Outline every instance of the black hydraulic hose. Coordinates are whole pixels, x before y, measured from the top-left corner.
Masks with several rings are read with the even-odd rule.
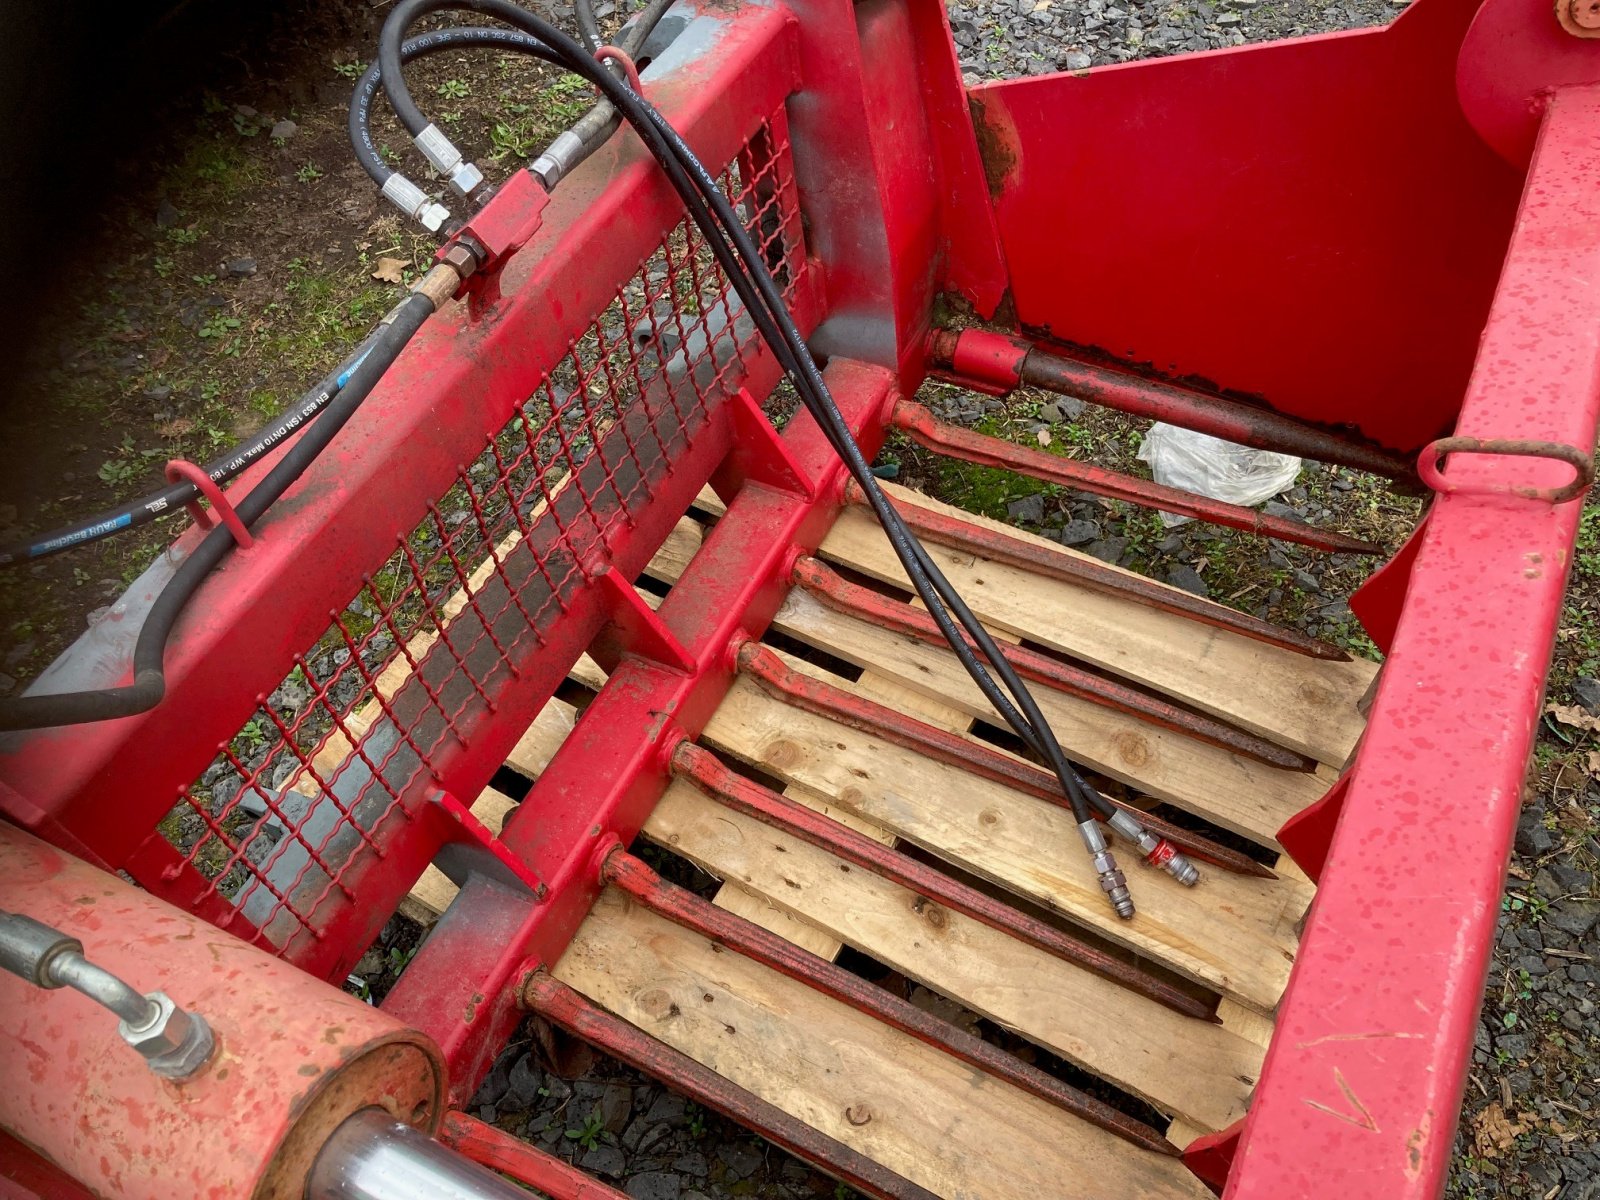
[[[1016,731],[1049,761],[1080,824],[1092,819],[1087,785],[1067,760],[1035,701],[987,633],[928,557],[882,491],[849,431],[756,249],[719,187],[664,119],[559,29],[507,0],[402,0],[382,27],[380,60],[388,60],[410,22],[439,9],[465,9],[497,17],[537,37],[571,70],[593,83],[636,129],[684,201],[763,336],[798,385],[802,398],[866,493],[910,579],[970,676]],[[952,610],[1021,707],[1013,706],[956,630]],[[383,85],[397,111],[414,106],[401,75],[384,72]],[[718,212],[716,221],[706,210],[705,200]],[[729,238],[746,265],[736,262]]]
[[[201,495],[192,483],[180,482],[59,528],[0,547],[0,566],[35,560],[141,526],[181,510]],[[291,408],[252,437],[201,468],[218,485],[231,480],[315,416],[337,395],[370,347],[377,333],[369,333],[339,365]]]
[[[1069,763],[1032,696],[985,629],[930,558],[884,494],[849,431],[800,335],[793,325],[761,257],[719,187],[674,130],[646,101],[639,97],[638,106],[679,161],[688,166],[696,188],[711,205],[747,267],[743,272],[723,266],[754,318],[764,306],[777,325],[791,361],[803,365],[802,396],[868,498],[908,576],[965,669],[1000,714],[1046,760],[1057,775],[1078,821],[1088,820],[1090,807],[1100,807],[1106,816],[1112,809]],[[1002,693],[954,627],[951,612],[971,636],[1022,712]],[[741,275],[753,281],[762,294],[759,306],[737,286]],[[715,254],[719,239],[707,234]],[[778,342],[762,331],[776,351]]]
[[[575,14],[581,40],[591,55],[602,47],[603,41],[595,11],[593,0],[575,0]]]
[[[538,40],[518,30],[500,27],[474,26],[430,31],[407,40],[401,45],[400,56],[403,65],[418,58],[453,49],[496,48],[551,60],[552,56]],[[371,119],[373,104],[380,87],[381,62],[375,60],[361,76],[351,97],[348,116],[348,132],[356,157],[368,174],[381,187],[395,172],[382,159],[371,133]]]
[[[224,525],[211,530],[173,575],[153,604],[141,628],[133,654],[133,684],[105,690],[21,697],[0,701],[0,731],[24,730],[120,718],[146,711],[161,702],[166,689],[163,666],[166,644],[181,612],[207,576],[235,545],[231,534]],[[283,456],[261,482],[235,506],[246,527],[256,523],[320,455],[355,412],[435,308],[428,296],[414,292],[400,303],[380,329],[370,350],[325,412]]]

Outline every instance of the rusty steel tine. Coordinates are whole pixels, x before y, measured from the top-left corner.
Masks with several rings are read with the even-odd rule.
[[[1147,1150],[1178,1157],[1180,1151],[1152,1128],[977,1037],[792,942],[661,878],[651,867],[619,846],[607,857],[601,869],[602,879],[662,916],[932,1046],[965,1063]]]
[[[934,760],[1022,792],[1056,806],[1071,809],[1056,778],[1045,770],[994,748],[921,721],[869,699],[791,670],[770,649],[748,640],[738,650],[738,663],[764,690],[787,703],[913,751]],[[1275,873],[1242,854],[1108,796],[1108,802],[1130,813],[1151,832],[1174,843],[1191,856],[1240,875],[1276,879]]]
[[[674,771],[725,807],[759,821],[1040,950],[1191,1018],[1216,1022],[1209,1005],[1126,962],[1109,955],[950,876],[737,774],[703,748],[685,739],[673,754]]]
[[[1279,768],[1301,772],[1315,770],[1314,760],[1236,727],[1022,647],[1001,645],[1002,653],[1022,678],[1146,721]],[[801,556],[792,570],[793,580],[833,610],[900,633],[937,647],[948,646],[943,633],[927,611],[847,581],[816,558]]]
[[[1081,462],[965,429],[939,420],[924,405],[902,399],[893,412],[893,423],[919,444],[942,455],[983,466],[1008,470],[1047,482],[1252,533],[1329,552],[1374,555],[1383,553],[1382,546],[1345,534],[1208,497],[1088,463]]]
[[[1070,583],[1088,587],[1310,657],[1332,661],[1349,661],[1349,655],[1336,647],[1129,572],[1119,570],[1089,557],[1044,547],[986,527],[964,521],[893,498],[894,505],[907,525],[920,537],[961,552]],[[852,480],[846,484],[845,497],[851,504],[864,505],[867,501],[859,485]]]
[[[702,1106],[751,1129],[785,1151],[838,1178],[851,1188],[878,1200],[939,1200],[934,1194],[764,1100],[679,1051],[604,1010],[542,970],[533,973],[521,987],[522,1006],[626,1064],[664,1082]]]

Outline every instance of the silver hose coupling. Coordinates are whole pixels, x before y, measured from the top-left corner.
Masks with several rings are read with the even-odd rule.
[[[1186,888],[1195,886],[1199,879],[1199,872],[1195,865],[1166,838],[1153,834],[1128,813],[1119,809],[1109,820],[1109,824],[1116,833],[1137,845],[1147,865],[1164,870]]]
[[[418,221],[430,232],[438,232],[449,218],[449,211],[430,197],[417,185],[396,171],[389,176],[382,187],[382,194],[398,207],[405,215]]]
[[[1079,835],[1090,855],[1101,886],[1118,915],[1123,919],[1131,919],[1135,914],[1135,907],[1123,873],[1117,866],[1115,859],[1098,824],[1093,819],[1078,824]]]
[[[466,161],[460,151],[436,125],[430,124],[414,137],[414,143],[438,173],[446,177],[452,187],[466,197],[483,182],[482,172],[473,164]]]
[[[568,129],[558,135],[550,144],[529,166],[528,170],[541,181],[547,191],[552,191],[560,181],[583,157],[584,145],[582,138]]]

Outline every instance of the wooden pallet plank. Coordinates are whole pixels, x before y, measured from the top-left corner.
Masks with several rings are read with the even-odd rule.
[[[1336,662],[1317,660],[1089,588],[963,554],[930,542],[928,552],[979,617],[1024,637],[1173,696],[1336,767],[1345,761],[1364,723],[1356,707],[1378,667],[1363,660]],[[910,586],[881,528],[865,509],[847,508],[820,547],[823,557],[900,587]],[[1076,553],[899,488],[895,497],[1051,547],[1052,552],[1070,558]]]
[[[1105,903],[1068,811],[941,764],[838,723],[783,704],[746,679],[738,681],[705,730],[704,741],[789,782],[799,782],[932,853],[1057,910],[1253,1008],[1270,1012],[1282,993],[1297,945],[1295,926],[1309,901],[1305,887],[1294,881],[1249,879],[1211,868],[1197,889],[1185,889],[1162,873],[1134,869],[1139,913],[1131,922],[1118,919]]]
[[[1272,767],[1111,709],[1037,685],[1033,692],[1067,752],[1079,761],[1157,799],[1166,801],[1270,848],[1282,823],[1325,794],[1328,784],[1319,776]],[[796,587],[775,616],[773,628],[861,667],[879,691],[893,681],[902,711],[910,711],[908,696],[937,707],[922,712],[940,715],[939,723],[966,730],[957,712],[999,723],[996,714],[949,650],[837,613]],[[674,583],[703,535],[699,525],[686,517],[648,569],[655,578]]]
[[[1283,822],[1323,796],[1328,786],[1315,775],[1276,768],[1119,711],[1037,685],[1031,691],[1069,757],[1157,799],[1166,801],[1270,848]],[[838,613],[798,588],[791,591],[774,620],[774,628],[847,661],[895,678],[913,690],[943,697],[946,702],[998,725],[1000,721],[951,651]]]
[[[806,928],[825,930],[841,941],[1154,1104],[1207,1129],[1220,1129],[1242,1114],[1264,1053],[1260,1046],[1222,1027],[1190,1019],[963,915],[924,900],[913,891],[846,864],[832,854],[724,808],[684,782],[668,789],[645,828],[646,835],[745,891],[761,897],[761,904],[797,917]]]
[[[758,1096],[943,1197],[1009,1200],[1204,1197],[1210,1195],[1179,1161],[1139,1149],[772,970],[693,935],[607,890],[554,970],[556,977],[608,1009]]]

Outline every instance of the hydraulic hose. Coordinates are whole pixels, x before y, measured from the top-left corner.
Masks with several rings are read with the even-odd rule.
[[[201,497],[197,488],[191,483],[179,483],[56,529],[0,547],[0,566],[37,559],[138,527],[174,513]],[[345,385],[377,335],[370,332],[339,365],[290,409],[249,439],[201,468],[217,484],[227,483],[323,410]]]
[[[427,32],[406,40],[400,48],[400,60],[404,65],[418,58],[453,49],[496,48],[552,60],[552,56],[537,39],[514,29],[478,26],[452,28]],[[351,97],[348,116],[348,132],[356,159],[381,189],[396,172],[383,161],[371,133],[372,107],[380,86],[381,62],[375,60],[361,76]]]
[[[402,0],[383,26],[379,62],[390,61],[408,24],[440,9],[466,9],[503,19],[538,38],[569,68],[595,84],[640,133],[705,232],[712,249],[770,345],[801,387],[802,396],[852,473],[860,481],[911,580],[970,675],[1005,718],[1047,760],[1058,775],[1080,825],[1093,817],[1086,784],[1067,762],[1031,696],[982,625],[960,599],[895,512],[847,430],[813,360],[783,306],[782,299],[742,225],[714,181],[660,115],[558,29],[508,0]],[[952,610],[1021,706],[1020,714],[956,631]],[[384,72],[383,84],[397,112],[416,109],[401,75]],[[735,262],[725,239],[731,239],[745,265]],[[719,230],[701,198],[718,210]]]
[[[1033,697],[988,634],[898,515],[882,491],[848,429],[755,246],[719,187],[667,122],[649,105],[557,28],[506,0],[404,0],[385,23],[382,35],[385,50],[398,44],[408,22],[441,8],[463,8],[497,17],[539,38],[569,69],[593,83],[634,127],[672,182],[762,335],[796,383],[799,394],[867,496],[909,578],[969,675],[1006,721],[1047,761],[1060,782],[1105,891],[1121,917],[1133,916],[1131,897],[1093,817],[1110,809],[1069,762]],[[397,110],[412,103],[402,77],[385,75],[384,86]],[[979,662],[957,628],[958,621],[987,661]],[[1004,692],[989,673],[991,668],[1004,685]]]
[[[133,684],[105,690],[21,697],[0,702],[0,731],[32,729],[127,717],[155,707],[165,695],[164,650],[180,613],[212,569],[220,563],[235,545],[231,533],[221,525],[211,530],[179,568],[152,605],[138,636],[133,657]],[[434,309],[434,301],[422,291],[414,291],[393,310],[375,335],[369,352],[362,358],[325,412],[235,507],[245,526],[253,526],[305,471],[346,424]]]

